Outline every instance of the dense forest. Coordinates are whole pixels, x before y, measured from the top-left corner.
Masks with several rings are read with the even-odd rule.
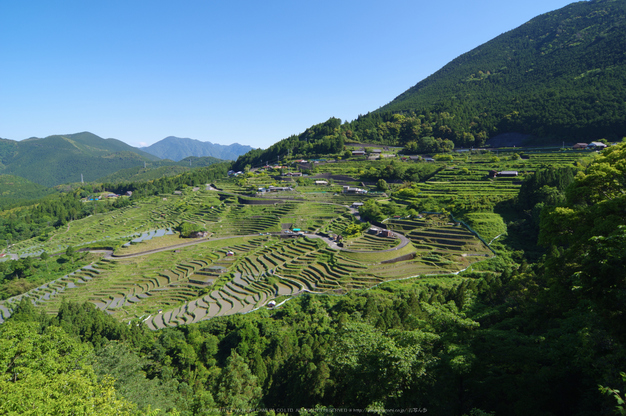
[[[623,248],[626,242],[625,179],[626,144],[610,148],[578,174],[568,169],[540,171],[526,182],[521,206],[530,211],[540,208],[538,243],[545,248],[545,254],[532,264],[502,246],[497,256],[463,275],[468,278],[461,285],[420,285],[410,281],[388,283],[374,289],[351,292],[342,296],[302,295],[273,310],[216,318],[197,324],[151,332],[138,322],[126,326],[86,304],[63,304],[56,318],[40,314],[25,301],[0,329],[0,385],[4,393],[0,411],[34,415],[23,395],[58,397],[37,411],[52,414],[65,402],[100,406],[103,414],[167,411],[179,414],[255,413],[254,409],[274,409],[268,414],[314,409],[314,415],[347,408],[381,412],[385,409],[439,415],[530,414],[563,415],[610,414],[620,402],[615,399],[625,387],[622,375],[626,354],[626,329],[622,315],[626,285],[626,259]],[[50,381],[38,389],[38,382],[44,378]]]

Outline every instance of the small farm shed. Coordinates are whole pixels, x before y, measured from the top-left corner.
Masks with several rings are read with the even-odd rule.
[[[499,173],[498,171],[498,176],[509,177],[514,177],[518,176],[518,171],[500,171]]]

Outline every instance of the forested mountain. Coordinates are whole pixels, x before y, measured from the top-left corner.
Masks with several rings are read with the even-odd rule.
[[[377,111],[377,113],[394,112],[421,115],[436,113],[443,119],[435,133],[453,139],[458,144],[481,144],[481,139],[508,132],[526,133],[539,137],[549,137],[572,141],[585,141],[605,138],[612,140],[622,137],[626,122],[626,57],[623,52],[626,48],[626,1],[596,0],[573,3],[563,8],[537,17],[517,28],[501,35],[455,59],[434,74],[420,82]],[[474,142],[462,139],[464,133],[474,136]]]
[[[535,143],[564,142],[569,143],[621,139],[626,129],[626,51],[626,1],[598,0],[574,3],[563,8],[540,16],[460,56],[386,105],[351,122],[345,122],[335,119],[313,126],[300,135],[294,135],[275,144],[265,151],[256,150],[239,159],[236,167],[241,170],[247,163],[252,166],[290,154],[304,157],[326,152],[322,149],[340,148],[344,141],[404,146],[406,153],[433,153],[449,150],[453,147],[483,146],[489,139],[505,133],[520,133],[535,137]]]
[[[70,182],[80,182],[82,173],[85,182],[94,180],[122,169],[143,164],[146,161],[159,160],[155,156],[145,153],[116,139],[103,139],[89,132],[67,135],[55,135],[44,138],[32,138],[21,141],[4,140],[0,141],[0,173],[16,175],[27,179],[40,185],[49,186]]]
[[[236,143],[229,145],[223,145],[186,138],[181,138],[170,136],[149,146],[140,149],[144,151],[163,159],[170,159],[175,161],[179,161],[189,156],[201,157],[208,156],[226,160],[236,160],[239,156],[244,154],[253,149],[252,147]]]

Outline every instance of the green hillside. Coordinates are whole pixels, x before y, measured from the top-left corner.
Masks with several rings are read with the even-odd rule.
[[[39,199],[50,194],[55,193],[54,189],[47,188],[41,185],[32,182],[24,178],[11,175],[0,175],[0,207],[4,208],[11,205],[16,205],[27,201]]]
[[[517,28],[501,35],[455,59],[434,74],[420,82],[377,111],[377,113],[394,112],[425,114],[432,112],[446,119],[433,134],[440,134],[459,143],[463,132],[478,136],[483,132],[489,137],[502,133],[515,132],[574,141],[584,141],[606,138],[610,140],[623,137],[626,124],[626,90],[624,86],[626,78],[626,29],[626,1],[599,0],[588,2],[577,2],[560,9],[537,17]]]
[[[72,182],[79,182],[83,173],[83,181],[92,181],[98,178],[125,168],[140,165],[145,161],[159,160],[155,157],[114,139],[103,139],[91,133],[85,132],[76,134],[51,136],[44,138],[33,138],[17,142],[3,139],[0,145],[0,154],[2,166],[0,172],[19,176],[44,186],[52,186],[63,183]]]

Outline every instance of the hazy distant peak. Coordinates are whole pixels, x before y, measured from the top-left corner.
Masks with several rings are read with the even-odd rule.
[[[149,146],[140,148],[144,151],[163,159],[170,159],[175,161],[179,161],[189,156],[202,157],[208,156],[226,160],[235,160],[241,155],[246,153],[254,148],[236,143],[229,145],[224,145],[216,144],[206,141],[205,142],[189,138],[181,138],[174,136],[169,136]]]

